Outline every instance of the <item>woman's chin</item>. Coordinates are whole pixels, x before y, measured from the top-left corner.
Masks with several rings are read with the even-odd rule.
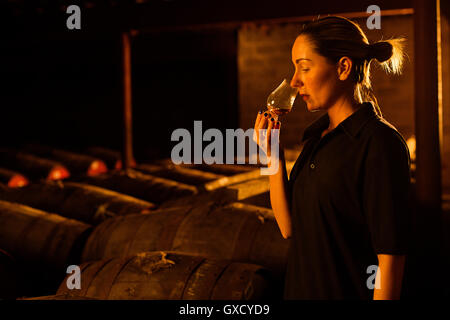
[[[307,104],[307,110],[310,112],[314,112],[321,111],[321,108],[310,104],[308,102]]]

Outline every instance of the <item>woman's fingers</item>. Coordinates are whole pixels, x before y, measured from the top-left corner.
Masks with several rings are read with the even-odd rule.
[[[267,156],[270,157],[271,153],[271,131],[274,127],[275,121],[275,119],[269,115],[270,119],[268,121],[268,125],[266,133],[266,142],[265,140],[267,151]]]
[[[267,124],[268,117],[270,116],[270,115],[267,111],[263,113],[258,126],[258,129],[264,129]]]
[[[255,121],[254,132],[254,140],[259,146],[259,130],[263,125],[263,123],[262,123],[266,113],[264,113],[261,111],[259,111]]]
[[[259,139],[260,131],[261,129],[265,129],[267,125],[267,119],[269,115],[269,113],[268,112],[264,112],[262,115],[258,124],[255,128],[256,133],[258,138],[258,145],[259,143]]]
[[[281,122],[278,120],[277,119],[274,129],[280,129],[281,126]]]
[[[256,144],[259,144],[259,134],[258,130],[259,124],[263,115],[262,116],[262,111],[259,111],[256,118],[255,122],[254,127],[253,139]]]
[[[271,117],[275,119],[275,121],[279,121],[278,120],[279,115],[271,111],[269,112]]]
[[[275,120],[272,116],[268,121],[267,134],[267,141],[270,142],[271,130],[272,129],[274,129]]]
[[[259,111],[256,118],[254,126],[255,130],[259,124],[260,121],[263,116],[263,112],[261,111]]]

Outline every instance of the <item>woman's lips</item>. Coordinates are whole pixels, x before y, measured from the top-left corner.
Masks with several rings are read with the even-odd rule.
[[[300,95],[305,102],[309,97],[309,95],[302,94]]]

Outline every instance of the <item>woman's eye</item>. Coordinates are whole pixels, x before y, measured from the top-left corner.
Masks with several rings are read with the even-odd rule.
[[[309,71],[309,69],[302,69],[303,72],[305,72]]]

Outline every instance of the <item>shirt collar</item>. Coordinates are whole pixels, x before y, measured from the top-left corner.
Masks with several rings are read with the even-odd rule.
[[[351,138],[355,138],[359,132],[369,120],[377,116],[373,104],[370,102],[364,102],[361,107],[343,121],[336,127],[342,128],[344,132],[350,136]],[[304,132],[302,142],[314,136],[319,136],[320,138],[322,132],[329,126],[329,119],[328,114],[325,114],[306,128]]]

